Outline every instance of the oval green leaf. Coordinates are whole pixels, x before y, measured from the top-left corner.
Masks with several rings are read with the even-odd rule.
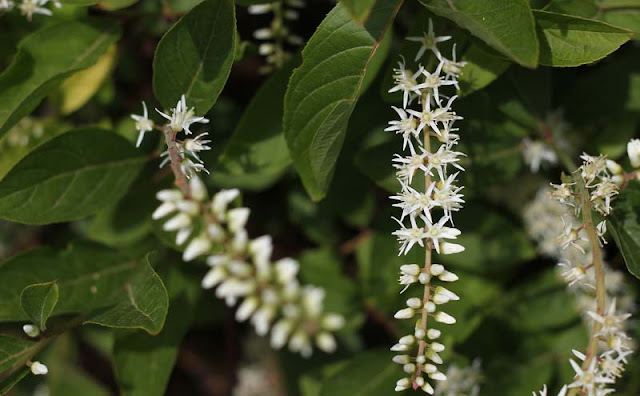
[[[353,21],[345,8],[339,5],[331,11],[318,28],[303,51],[303,65],[293,73],[285,98],[284,127],[285,137],[296,168],[309,194],[316,200],[322,199],[328,189],[344,139],[350,116],[361,93],[382,65],[378,59],[374,59],[384,37],[402,3],[402,0],[378,0],[372,10],[367,24],[363,26]]]
[[[593,62],[603,58],[618,49],[621,45],[630,40],[634,33],[624,29],[595,20],[543,11],[534,11],[538,36],[540,43],[540,64],[549,66],[564,67],[577,66]]]
[[[423,5],[432,12],[443,17],[450,19],[460,26],[468,30],[475,36],[479,38],[495,49],[521,65],[532,68],[537,66],[539,47],[536,35],[534,21],[528,0],[495,0],[489,1],[467,0],[419,0]]]
[[[46,322],[53,311],[58,301],[59,291],[57,283],[54,281],[52,282],[42,283],[30,285],[23,289],[20,296],[20,302],[23,310],[34,324],[42,331],[46,331]]]
[[[236,41],[235,12],[232,0],[205,0],[177,22],[163,37],[156,50],[153,66],[153,89],[160,103],[166,108],[174,107],[182,95],[186,95],[188,104],[195,107],[196,114],[202,115],[208,111],[216,101],[228,78],[234,58]]]
[[[17,54],[12,63],[0,76],[0,137],[4,134],[23,117],[29,114],[39,103],[46,96],[71,74],[94,64],[98,59],[119,36],[119,25],[102,21],[81,22],[77,21],[66,21],[42,28],[20,42]]]
[[[59,136],[38,147],[19,162],[0,182],[0,218],[27,224],[44,224],[76,220],[87,216],[110,204],[115,203],[124,195],[146,160],[146,156],[132,147],[128,141],[112,132],[91,128],[74,130]]]

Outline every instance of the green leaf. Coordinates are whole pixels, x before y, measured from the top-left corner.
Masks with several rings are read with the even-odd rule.
[[[138,2],[138,0],[101,0],[97,3],[99,7],[108,11],[113,11],[128,7]]]
[[[87,322],[108,327],[123,328],[140,328],[151,334],[157,334],[162,330],[168,311],[168,299],[165,287],[160,278],[147,262],[141,265],[129,280],[124,285],[124,293],[120,294],[116,304],[106,309],[91,315]]]
[[[636,9],[625,8],[623,7],[610,9],[606,9],[601,13],[600,19],[615,26],[621,27],[635,32],[635,35],[631,39],[636,41],[640,40],[640,3]],[[601,5],[606,7],[606,3]]]
[[[614,203],[614,207],[609,217],[610,231],[624,258],[625,263],[629,272],[640,279],[640,225],[638,215],[640,211],[640,188],[636,183],[632,182],[626,189],[623,190],[618,198]]]
[[[259,190],[269,187],[279,179],[291,163],[291,158],[288,151],[282,128],[283,102],[287,86],[287,82],[298,59],[295,60],[276,72],[257,92],[245,110],[220,159],[221,169],[214,172],[214,178],[219,184],[248,189]]]
[[[83,22],[75,21],[66,21],[45,27],[30,35],[20,42],[18,52],[12,63],[0,76],[0,137],[22,118],[30,113],[40,102],[45,97],[70,75],[74,72],[88,67],[95,63],[98,59],[119,36],[119,28],[117,24],[100,21]]]
[[[532,68],[537,66],[539,47],[535,31],[534,22],[528,0],[496,0],[488,1],[466,0],[419,0],[423,5],[433,13],[452,20],[460,26],[468,30],[475,36],[479,38],[495,49],[521,65]]]
[[[369,16],[371,10],[374,5],[376,0],[340,0],[340,2],[348,11],[354,20],[361,24],[365,22]]]
[[[36,342],[22,339],[7,335],[0,334],[0,374],[11,368],[15,364],[27,358],[32,352]]]
[[[22,308],[33,323],[37,325],[40,330],[46,331],[46,322],[53,311],[58,301],[59,292],[57,282],[52,282],[30,285],[23,289],[21,293],[20,300]]]
[[[388,28],[392,22],[402,2],[398,0],[378,0],[366,25],[362,26],[352,20],[343,6],[339,5],[332,10],[320,25],[303,51],[303,65],[293,73],[285,98],[284,127],[285,137],[296,168],[308,192],[314,200],[318,200],[324,197],[331,181],[338,156],[344,140],[348,121],[365,83],[365,74],[368,81],[378,71],[369,67],[375,63],[378,70],[381,63],[372,61]]]
[[[633,32],[598,21],[579,17],[535,10],[534,14],[536,18],[536,29],[540,43],[540,64],[558,67],[577,66],[593,62],[603,58],[616,50],[633,36]]]
[[[235,12],[232,0],[205,0],[183,17],[166,33],[158,45],[153,62],[153,89],[160,103],[166,108],[174,108],[182,94],[186,95],[188,105],[195,107],[196,114],[201,115],[206,113],[216,101],[224,86],[229,75],[234,58],[236,41]]]
[[[123,138],[111,132],[97,129],[78,129],[59,136],[38,147],[19,162],[0,182],[0,217],[16,222],[31,224],[44,224],[76,220],[87,216],[110,204],[117,202],[125,193],[146,160],[145,155],[134,148]]]
[[[201,290],[199,283],[199,279],[195,280],[190,278],[174,266],[170,266],[168,276],[165,277],[170,296],[170,307],[165,327],[159,335],[153,336],[139,332],[126,331],[117,333],[114,348],[114,367],[121,394],[127,396],[152,396],[164,394],[170,376],[178,354],[178,348],[192,321],[196,306]]]
[[[462,60],[466,63],[461,72],[459,80],[462,95],[467,95],[483,88],[492,82],[506,71],[511,64],[510,62],[479,41],[473,40],[465,52]]]
[[[402,374],[401,369],[391,361],[392,354],[386,349],[381,349],[361,352],[337,373],[331,376],[324,381],[321,389],[320,396],[387,396],[393,391],[396,381]]]
[[[99,246],[86,244],[72,246],[62,252],[47,248],[39,248],[31,250],[0,263],[0,321],[16,321],[23,322],[29,320],[29,316],[25,314],[20,305],[21,292],[27,285],[56,281],[59,288],[59,300],[51,315],[72,314],[81,314],[84,321],[110,327],[143,329],[152,334],[159,332],[162,328],[168,307],[168,297],[162,281],[149,265],[145,258],[128,256],[116,251]]]
[[[580,317],[574,301],[575,297],[567,293],[565,284],[555,270],[548,270],[521,285],[508,294],[503,296],[504,308],[503,313],[504,319],[510,323],[512,327],[521,331],[536,331],[557,328],[577,321]]]
[[[3,395],[7,394],[15,385],[30,374],[30,367],[25,366],[20,369],[14,372],[8,376],[4,378],[0,379],[0,394]]]

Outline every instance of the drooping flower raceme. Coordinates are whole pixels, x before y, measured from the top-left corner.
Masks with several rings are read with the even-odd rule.
[[[559,395],[565,395],[569,389],[577,389],[587,396],[605,395],[615,391],[613,386],[624,370],[628,355],[632,353],[632,340],[627,334],[629,311],[633,309],[633,297],[624,283],[622,274],[609,268],[603,261],[600,245],[606,244],[606,219],[596,225],[578,220],[586,207],[590,213],[581,219],[589,219],[592,208],[605,218],[612,211],[611,202],[618,195],[620,187],[637,176],[638,169],[626,174],[619,164],[602,156],[582,154],[583,163],[574,173],[574,182],[565,181],[556,185],[552,184],[553,190],[544,189],[539,192],[535,200],[525,211],[525,221],[530,234],[538,240],[540,250],[545,254],[558,260],[561,275],[575,293],[584,317],[592,326],[590,345],[585,353],[574,350],[575,359],[571,359],[570,363],[575,372],[574,380],[560,391]],[[635,154],[632,140],[627,147],[630,161]],[[539,393],[546,396],[546,387]],[[605,310],[604,301],[609,304]]]
[[[273,18],[269,27],[256,30],[253,34],[254,38],[263,42],[259,46],[258,51],[260,55],[265,56],[267,64],[259,70],[263,73],[268,73],[283,66],[287,60],[291,57],[291,53],[287,50],[287,46],[299,46],[303,44],[303,38],[292,33],[287,25],[287,21],[297,20],[299,17],[298,9],[304,8],[306,4],[304,0],[278,0],[271,3],[252,5],[248,7],[248,12],[255,15],[266,14],[272,14]]]
[[[185,166],[185,162],[193,159],[205,169],[197,153],[209,149],[209,140],[203,140],[204,132],[193,139],[178,141],[174,136],[180,128],[190,134],[187,127],[195,122],[205,123],[209,121],[201,117],[194,117],[193,110],[187,108],[184,95],[175,109],[171,109],[171,116],[164,114],[170,122],[164,128],[172,138],[167,142],[168,148],[164,162],[171,162],[176,176],[188,178],[188,186],[158,191],[157,197],[161,203],[151,217],[162,222],[164,231],[175,232],[175,243],[184,248],[183,261],[190,261],[203,257],[211,268],[201,282],[205,289],[216,288],[216,295],[230,306],[238,305],[235,316],[238,321],[250,321],[259,335],[265,335],[270,332],[270,344],[277,349],[286,346],[292,351],[307,357],[312,354],[314,345],[328,353],[332,352],[338,347],[333,333],[344,325],[344,318],[337,314],[324,312],[325,293],[322,288],[300,284],[298,280],[299,263],[292,258],[272,259],[272,239],[266,235],[251,240],[245,227],[251,210],[244,207],[234,207],[240,193],[237,189],[222,190],[210,197],[204,183],[192,169]],[[174,166],[172,151],[177,153],[178,166]]]
[[[414,72],[407,68],[403,59],[394,71],[395,86],[389,91],[402,93],[402,107],[392,107],[399,119],[390,122],[386,130],[402,136],[404,153],[395,155],[392,162],[402,191],[392,197],[393,205],[402,211],[397,221],[399,228],[394,233],[400,244],[400,255],[405,255],[413,249],[420,248],[425,250],[424,265],[409,263],[401,266],[399,281],[403,292],[413,285],[419,285],[423,290],[422,297],[407,298],[406,307],[394,314],[397,319],[417,319],[414,332],[401,338],[390,350],[398,353],[392,360],[401,365],[406,375],[396,383],[396,391],[402,391],[411,387],[430,394],[434,394],[434,387],[429,380],[444,381],[447,377],[435,366],[443,363],[440,354],[446,347],[437,341],[440,336],[440,331],[429,326],[429,319],[446,324],[456,323],[455,318],[440,309],[442,305],[460,298],[442,285],[459,279],[456,275],[433,261],[433,251],[438,254],[451,254],[463,251],[464,247],[452,242],[460,235],[460,231],[454,227],[452,215],[461,208],[464,202],[461,187],[457,185],[457,177],[463,169],[458,163],[464,154],[454,149],[459,139],[454,123],[462,118],[451,109],[457,96],[449,96],[448,91],[454,94],[458,75],[465,63],[446,59],[438,49],[437,44],[451,37],[436,37],[430,20],[429,31],[422,37],[412,37],[408,40],[420,42],[421,47],[416,56],[416,62],[426,54],[433,54],[438,62],[432,73],[419,64]],[[442,284],[436,285],[437,278]]]

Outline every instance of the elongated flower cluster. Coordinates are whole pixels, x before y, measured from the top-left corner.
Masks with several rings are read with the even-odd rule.
[[[447,378],[435,365],[444,363],[439,354],[445,349],[444,345],[436,341],[442,332],[428,326],[428,316],[439,323],[454,324],[456,319],[438,307],[459,297],[441,285],[434,284],[435,279],[444,282],[454,282],[459,278],[443,266],[432,262],[432,250],[439,254],[451,254],[463,251],[465,247],[448,241],[460,235],[460,231],[453,227],[452,214],[460,209],[464,202],[456,178],[463,169],[458,162],[463,153],[453,150],[459,139],[453,126],[455,121],[461,119],[451,108],[457,96],[446,96],[443,92],[457,86],[458,75],[464,63],[455,61],[455,47],[453,60],[445,59],[437,48],[437,44],[451,37],[436,37],[430,20],[429,31],[422,37],[408,37],[409,40],[420,42],[421,47],[416,56],[416,62],[426,53],[434,55],[439,62],[434,72],[429,72],[420,64],[415,72],[408,70],[403,60],[395,71],[395,85],[389,92],[403,92],[403,104],[401,108],[393,107],[400,119],[390,122],[387,130],[403,136],[403,150],[409,150],[406,155],[395,154],[393,161],[402,192],[391,197],[402,211],[400,218],[394,218],[401,227],[393,233],[400,243],[400,255],[405,255],[416,245],[425,249],[425,265],[407,264],[401,266],[400,284],[404,286],[402,293],[414,284],[419,284],[424,289],[422,298],[416,297],[409,298],[406,302],[407,307],[394,314],[397,319],[417,319],[414,333],[402,337],[390,350],[400,353],[393,358],[394,362],[401,364],[407,376],[397,382],[396,391],[402,391],[411,387],[433,394],[435,389],[424,377],[441,382]],[[431,148],[431,140],[440,144],[436,150]],[[457,169],[456,173],[450,174],[449,165]]]
[[[287,21],[297,20],[299,17],[298,9],[305,7],[305,1],[301,0],[279,0],[272,3],[253,5],[249,6],[248,12],[255,15],[272,13],[273,17],[269,27],[256,30],[253,34],[255,39],[263,41],[259,48],[260,55],[265,56],[267,64],[259,70],[263,73],[268,73],[283,66],[286,61],[291,57],[291,53],[287,50],[287,46],[299,46],[303,44],[303,38],[292,33],[287,25]]]
[[[289,349],[306,357],[312,354],[314,344],[327,353],[333,352],[337,346],[333,333],[344,325],[344,319],[341,315],[324,312],[324,289],[317,287],[300,285],[298,279],[299,263],[293,259],[285,258],[275,261],[271,258],[273,247],[269,235],[250,240],[245,227],[250,213],[249,208],[233,206],[241,193],[236,189],[221,190],[210,198],[203,182],[194,172],[190,174],[184,166],[184,159],[197,154],[209,142],[195,139],[178,142],[174,135],[181,130],[190,135],[189,127],[193,122],[207,123],[207,119],[193,116],[193,111],[187,108],[184,96],[170,114],[161,114],[170,121],[163,129],[172,136],[168,141],[168,157],[177,176],[181,173],[190,178],[187,186],[159,191],[156,197],[162,202],[152,215],[155,220],[162,220],[164,231],[175,232],[175,244],[184,247],[183,261],[191,261],[203,256],[211,268],[202,281],[202,286],[207,289],[216,287],[216,295],[230,306],[239,304],[235,314],[238,321],[250,320],[259,336],[271,332],[270,344],[277,349],[288,345]],[[147,117],[145,105],[145,114],[138,121],[138,129],[142,135],[146,132]],[[179,167],[174,166],[172,151],[178,154]]]
[[[619,192],[619,188],[637,176],[637,170],[640,166],[640,141],[632,140],[628,146],[628,155],[635,170],[626,174],[619,164],[602,156],[581,155],[583,163],[574,174],[580,183],[566,181],[557,185],[552,184],[553,190],[540,192],[535,202],[526,209],[525,218],[529,231],[540,243],[540,248],[545,254],[560,260],[561,276],[578,294],[578,300],[586,318],[593,326],[590,345],[586,354],[576,350],[572,351],[577,359],[569,359],[575,374],[573,382],[562,388],[558,396],[564,396],[569,390],[574,388],[589,396],[605,395],[616,391],[613,387],[617,379],[622,376],[628,355],[632,353],[632,340],[627,334],[629,311],[634,310],[633,299],[623,281],[623,274],[607,267],[594,250],[605,243],[606,220],[601,221],[597,226],[583,224],[578,219],[584,208],[594,209],[605,217],[611,212],[611,202]],[[593,227],[595,236],[590,240],[587,234],[587,226]],[[603,274],[597,275],[597,265],[601,266]],[[546,395],[546,387],[538,394]],[[605,310],[603,305],[604,301],[609,301]],[[598,276],[603,277],[598,287]],[[562,224],[558,224],[558,217],[562,218]],[[602,296],[597,305],[597,295]],[[589,202],[583,202],[585,194]],[[597,239],[595,248],[592,239]]]
[[[35,14],[50,16],[54,13],[49,8],[45,7],[48,3],[52,3],[57,8],[61,8],[61,3],[56,0],[21,0],[19,3],[18,0],[0,0],[0,14],[11,11],[16,7],[25,17],[30,22]]]

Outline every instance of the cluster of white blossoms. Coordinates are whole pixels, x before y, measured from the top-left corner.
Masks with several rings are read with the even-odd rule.
[[[232,206],[241,193],[236,189],[221,190],[210,198],[203,182],[195,173],[190,174],[183,164],[188,155],[197,155],[205,141],[189,140],[179,142],[175,139],[168,143],[168,152],[173,144],[177,144],[181,154],[181,170],[189,179],[188,186],[182,189],[169,189],[158,191],[157,198],[162,202],[151,217],[163,221],[163,229],[168,232],[176,232],[175,241],[178,246],[184,247],[183,261],[191,261],[203,256],[211,268],[202,281],[202,286],[207,289],[216,287],[216,295],[230,306],[239,304],[235,314],[238,321],[250,320],[258,334],[264,336],[271,330],[270,344],[277,349],[288,345],[290,350],[308,358],[312,353],[314,344],[323,351],[330,353],[336,349],[337,343],[332,333],[343,327],[345,318],[337,314],[324,312],[325,289],[312,286],[301,286],[297,278],[300,263],[288,257],[273,262],[271,257],[273,248],[271,238],[267,235],[251,240],[245,227],[250,213],[248,208]],[[183,130],[190,135],[189,127],[193,122],[205,123],[209,121],[202,117],[194,117],[193,109],[188,109],[184,95],[169,115],[160,113],[170,121],[167,127],[176,133]],[[146,113],[136,120],[141,134],[149,130]]]
[[[435,390],[434,396],[478,396],[480,392],[480,384],[483,379],[481,368],[481,360],[475,359],[470,366],[460,367],[454,363],[450,364],[445,374],[447,379],[443,381],[438,381]]]
[[[532,140],[526,137],[522,142],[522,149],[523,159],[526,165],[528,165],[533,173],[537,173],[542,167],[548,164],[553,165],[557,164],[558,160],[557,156],[551,147],[540,140]]]
[[[292,33],[287,25],[287,21],[297,20],[299,17],[298,9],[305,7],[305,1],[301,0],[278,0],[272,3],[252,5],[248,7],[248,12],[254,15],[267,14],[272,13],[273,17],[270,26],[256,30],[253,34],[254,38],[258,40],[264,41],[259,47],[259,51],[260,55],[265,56],[267,64],[259,70],[262,73],[268,73],[283,66],[286,61],[291,57],[291,53],[287,50],[286,46],[299,46],[303,44],[304,40],[299,36]]]
[[[632,353],[633,341],[627,334],[629,312],[634,310],[634,298],[625,284],[623,274],[602,263],[604,274],[604,300],[609,302],[605,311],[598,314],[595,296],[596,290],[596,277],[593,260],[594,249],[587,237],[585,227],[578,219],[584,204],[576,183],[565,182],[558,185],[552,185],[553,190],[546,188],[539,191],[533,203],[526,208],[524,217],[529,232],[539,243],[539,248],[542,253],[559,260],[558,266],[563,279],[576,294],[578,303],[585,319],[598,328],[592,334],[596,349],[591,359],[579,351],[572,351],[577,360],[570,359],[570,363],[575,372],[574,381],[561,389],[559,396],[564,396],[569,389],[575,388],[590,396],[606,395],[615,391],[613,386],[624,370],[628,355]],[[638,176],[640,165],[640,140],[629,141],[627,148],[629,159],[635,170],[627,174],[619,164],[602,156],[595,157],[584,154],[580,157],[584,162],[575,173],[581,179],[589,200],[589,206],[605,217],[611,212],[611,202],[619,192],[619,188]],[[602,220],[595,228],[599,245],[606,244],[606,220]],[[546,387],[538,393],[542,396],[547,396]]]
[[[187,136],[192,134],[190,128],[192,124],[197,123],[205,124],[210,121],[204,117],[196,117],[194,108],[188,108],[186,104],[186,96],[182,95],[175,108],[171,109],[170,114],[164,113],[157,109],[156,110],[160,115],[168,121],[164,127],[157,127],[153,121],[148,116],[147,105],[143,101],[143,115],[138,115],[132,114],[130,117],[136,121],[135,125],[136,129],[139,133],[136,144],[136,148],[140,146],[146,133],[155,129],[162,131],[165,129],[169,130],[175,137],[177,133],[184,131]],[[195,174],[199,172],[209,173],[198,153],[211,149],[207,144],[211,141],[204,139],[209,133],[203,133],[193,138],[188,138],[181,141],[175,139],[174,142],[177,148],[177,154],[180,158],[180,168],[187,178],[191,178]],[[160,155],[164,158],[160,165],[162,167],[171,162],[169,149]]]
[[[0,141],[0,150],[13,148],[26,147],[35,140],[41,139],[44,135],[44,128],[41,122],[33,118],[25,117],[9,130],[6,135]]]
[[[14,8],[19,10],[21,14],[25,16],[27,20],[31,21],[34,14],[50,16],[52,15],[52,11],[45,6],[49,3],[51,3],[57,8],[61,7],[60,1],[56,0],[20,0],[22,1],[14,0],[0,0],[0,14],[13,10]]]
[[[439,254],[451,254],[463,251],[464,247],[446,240],[456,239],[461,232],[453,226],[452,214],[460,209],[464,202],[456,178],[463,169],[458,162],[463,153],[453,150],[459,139],[454,123],[461,118],[450,108],[457,97],[444,94],[447,89],[458,88],[457,79],[464,63],[455,61],[455,46],[453,60],[446,59],[437,48],[437,44],[451,38],[447,36],[436,37],[430,20],[429,28],[423,37],[409,37],[408,40],[422,43],[415,60],[419,61],[424,55],[433,53],[438,63],[433,72],[428,71],[420,64],[415,72],[408,70],[403,60],[394,72],[395,85],[389,92],[403,92],[403,106],[393,108],[401,119],[390,122],[387,130],[403,136],[403,150],[408,150],[407,155],[394,155],[393,162],[402,191],[390,198],[398,202],[393,205],[403,210],[399,218],[394,218],[401,227],[393,233],[401,244],[399,255],[406,254],[416,245],[425,249],[425,265],[405,264],[401,266],[399,283],[403,286],[403,292],[416,283],[424,289],[422,296],[409,298],[406,302],[407,307],[394,314],[397,319],[417,319],[414,333],[402,337],[390,350],[399,353],[392,360],[401,365],[407,376],[397,382],[396,391],[402,391],[411,387],[433,394],[435,389],[424,377],[443,382],[447,378],[435,365],[444,363],[439,354],[445,349],[444,345],[436,341],[441,335],[440,331],[427,325],[428,317],[440,323],[453,324],[456,320],[438,307],[459,297],[441,285],[432,284],[436,278],[443,282],[452,282],[459,279],[454,273],[447,271],[443,265],[432,262],[432,249]],[[431,140],[440,144],[436,150],[431,148]],[[450,174],[449,165],[457,169],[456,173]]]

